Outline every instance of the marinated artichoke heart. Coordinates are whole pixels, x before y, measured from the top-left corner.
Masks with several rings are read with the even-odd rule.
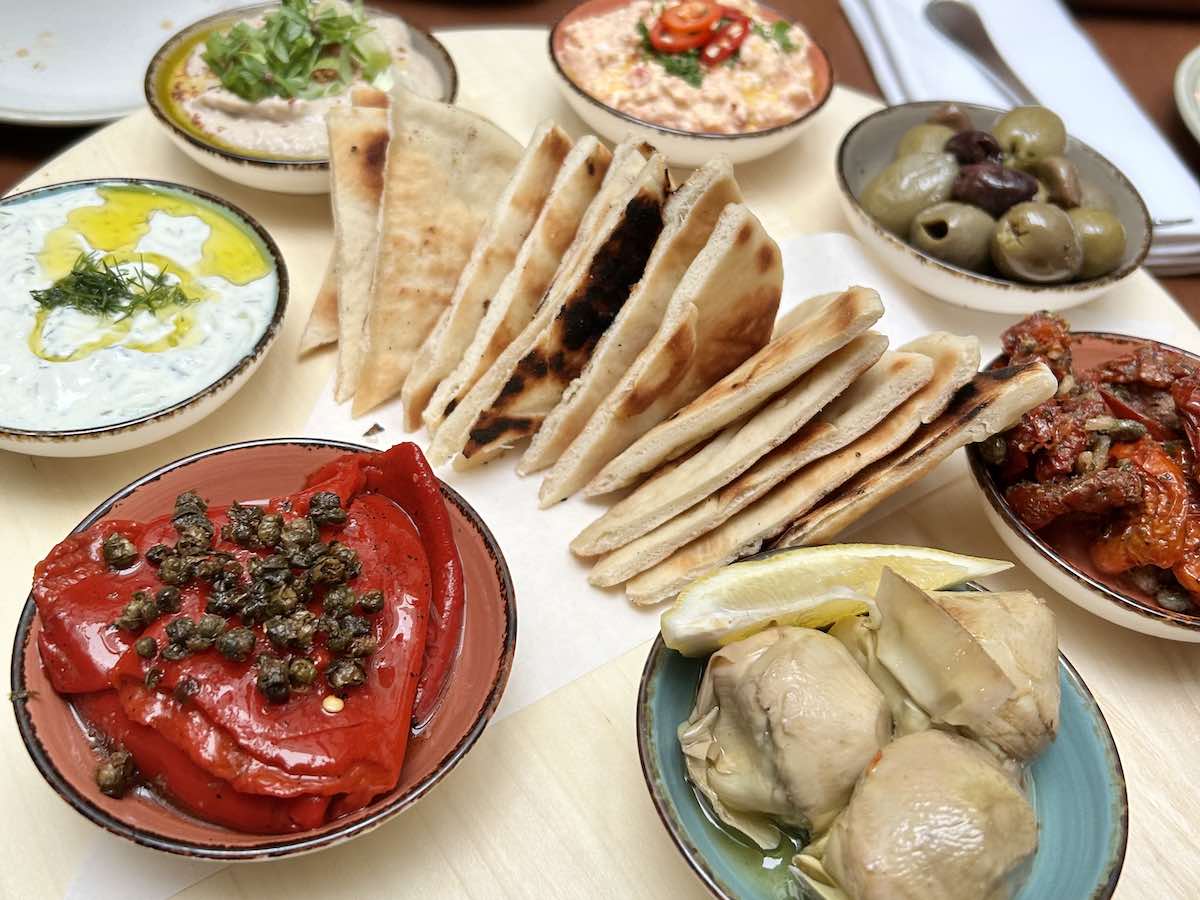
[[[781,837],[777,824],[814,834],[825,829],[845,805],[858,777],[891,736],[891,717],[883,695],[838,641],[813,628],[770,628],[718,651],[710,658],[691,717],[678,728],[690,780],[709,800],[718,817],[768,850],[777,846]]]
[[[849,804],[833,824],[827,838],[796,857],[793,864],[813,881],[831,881],[852,900],[1008,900],[1037,851],[1038,834],[1035,813],[1008,770],[973,742],[945,732],[933,730],[902,737],[889,744],[857,785]]]
[[[928,594],[890,571],[884,573],[876,599],[879,616],[877,629],[863,619],[839,622],[830,633],[845,644],[887,698],[900,736],[934,726],[954,728],[1002,754],[1024,762],[1033,759],[1054,739],[1058,724],[1059,693],[1056,628],[1052,614],[1042,601],[1028,593],[940,592]]]

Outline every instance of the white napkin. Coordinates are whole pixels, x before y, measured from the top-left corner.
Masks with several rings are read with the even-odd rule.
[[[1058,0],[975,0],[974,4],[1003,58],[1042,103],[1062,114],[1071,132],[1106,156],[1134,182],[1156,221],[1192,220],[1182,224],[1156,226],[1147,265],[1160,274],[1182,274],[1200,271],[1200,185]],[[860,40],[885,97],[891,103],[933,99],[957,99],[1000,107],[1013,105],[1017,100],[990,79],[971,57],[933,28],[924,16],[925,0],[841,0],[842,8]]]

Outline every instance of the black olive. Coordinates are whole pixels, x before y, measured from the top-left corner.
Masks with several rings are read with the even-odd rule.
[[[120,749],[109,753],[107,757],[97,768],[95,775],[97,785],[102,793],[113,798],[120,798],[133,786],[136,776],[136,769],[132,755],[127,751]]]
[[[292,684],[301,687],[311,685],[315,680],[318,673],[316,665],[312,660],[302,657],[296,657],[289,663],[289,677]]]
[[[944,150],[953,154],[962,166],[990,161],[999,163],[1003,156],[1003,151],[995,137],[986,131],[970,130],[956,133],[945,143]]]
[[[343,658],[333,661],[326,671],[326,679],[330,686],[338,693],[342,693],[351,688],[360,686],[365,683],[366,678],[364,669],[358,661],[353,659]]]
[[[155,602],[160,614],[177,612],[180,608],[181,602],[181,594],[177,587],[167,586],[158,590],[155,595]]]
[[[290,692],[289,668],[286,662],[274,656],[263,654],[258,657],[257,662],[258,672],[256,680],[257,687],[272,703],[283,703],[288,699]]]
[[[380,590],[369,590],[362,594],[359,600],[360,606],[363,612],[370,614],[375,614],[380,612],[384,609],[385,602],[384,593]]]
[[[346,512],[341,507],[341,499],[335,492],[323,491],[314,494],[310,499],[309,517],[318,524],[340,524],[346,520]]]
[[[216,649],[222,656],[237,662],[242,662],[249,658],[253,651],[256,643],[255,634],[248,627],[238,627],[229,630],[220,635],[215,642]]]
[[[1036,178],[1024,172],[991,162],[984,162],[963,167],[955,178],[952,188],[953,199],[979,207],[994,217],[998,217],[1017,204],[1030,200],[1037,193],[1038,185]]]
[[[140,638],[135,642],[134,647],[136,652],[141,658],[152,659],[157,655],[158,651],[157,641],[153,637],[146,636]]]
[[[104,560],[112,569],[124,569],[132,566],[137,559],[138,554],[133,542],[123,535],[114,533],[104,539],[101,549]]]

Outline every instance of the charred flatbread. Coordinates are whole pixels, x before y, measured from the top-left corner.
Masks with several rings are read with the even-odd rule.
[[[869,288],[853,287],[834,297],[822,296],[805,301],[803,314],[794,316],[797,325],[773,341],[678,412],[646,433],[600,471],[584,489],[584,495],[595,496],[629,486],[665,462],[674,459],[756,408],[781,391],[830,354],[863,333],[881,317],[884,309],[877,293]]]
[[[690,402],[764,346],[767,341],[781,295],[783,272],[779,250],[756,218],[743,204],[727,205],[709,239],[675,289],[658,330],[548,474],[539,491],[540,504],[546,508],[578,491],[609,461],[662,420]]]

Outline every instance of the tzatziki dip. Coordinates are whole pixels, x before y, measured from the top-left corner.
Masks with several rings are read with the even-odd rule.
[[[0,406],[0,429],[48,432],[74,431],[131,422],[173,407],[219,381],[253,351],[273,320],[279,299],[279,278],[273,255],[250,225],[219,205],[185,192],[131,182],[114,181],[54,187],[0,201]]]
[[[163,104],[186,130],[207,143],[239,154],[271,159],[296,160],[324,159],[329,155],[325,117],[331,108],[350,104],[356,88],[388,89],[396,82],[423,97],[441,100],[445,87],[431,61],[413,49],[408,26],[397,17],[367,17],[344,2],[285,0],[282,8],[241,19],[228,20],[183,42],[165,65],[159,93]],[[296,37],[287,29],[297,22],[307,22],[309,30]],[[287,15],[287,28],[276,25],[275,19]],[[267,68],[252,61],[268,59]]]

